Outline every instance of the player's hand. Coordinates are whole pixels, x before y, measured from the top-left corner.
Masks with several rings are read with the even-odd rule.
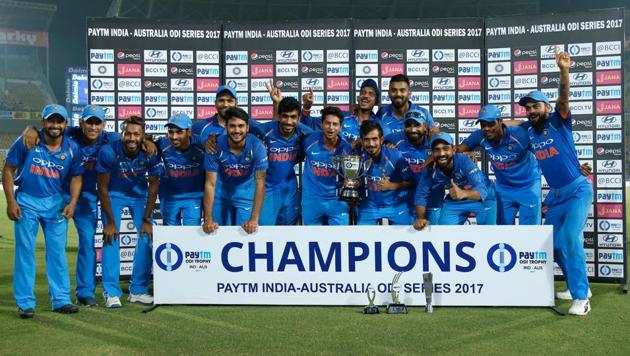
[[[564,69],[568,70],[570,67],[570,61],[571,63],[570,57],[568,53],[563,51],[562,52],[558,52],[558,48],[554,46],[554,53],[558,67],[562,70]]]
[[[592,171],[592,169],[589,165],[588,163],[583,163],[580,167],[581,173],[583,176],[587,176],[591,175]]]
[[[309,88],[309,89],[308,93],[303,94],[302,99],[302,101],[303,109],[308,111],[309,110],[311,109],[314,99],[314,96],[312,88]]]
[[[250,234],[255,233],[258,229],[258,227],[259,225],[257,220],[250,220],[246,222],[242,225],[242,227],[246,233]]]
[[[385,142],[384,141],[383,146],[390,148],[395,149],[397,148],[395,144],[390,142]]]
[[[24,130],[22,134],[22,138],[24,146],[29,150],[33,148],[37,145],[39,144],[39,134],[37,130],[34,126],[30,125],[28,125]]]
[[[77,206],[74,204],[69,204],[65,206],[62,212],[62,214],[66,219],[70,219],[73,217],[75,208]]]
[[[272,81],[270,80],[271,81],[265,83],[265,87],[266,87],[271,98],[274,103],[279,103],[282,99],[282,93],[280,89],[274,85]]]
[[[353,187],[357,187],[360,185],[360,181],[357,179],[345,179],[343,182],[343,186],[344,188]]]
[[[378,191],[382,191],[383,192],[392,190],[396,190],[398,188],[397,184],[390,181],[388,177],[383,177],[383,179],[376,184]]]
[[[206,141],[205,145],[205,149],[206,153],[214,154],[217,153],[217,142],[216,144],[217,139],[217,135],[209,135]]]
[[[427,226],[431,224],[430,223],[428,220],[421,218],[416,218],[413,225],[414,229],[418,230],[422,230],[423,229]]]
[[[351,143],[351,149],[354,151],[358,151],[362,149],[362,141],[359,139],[358,139]]]
[[[21,209],[19,206],[16,202],[10,202],[12,203],[8,203],[7,210],[7,215],[10,220],[15,221],[16,221],[22,218]]]
[[[143,142],[142,147],[142,148],[148,157],[150,157],[156,154],[157,152],[157,147],[154,142],[145,139]]]
[[[424,161],[420,167],[420,171],[421,171],[428,167],[434,167],[435,163],[435,161],[432,155],[429,155],[425,161]]]
[[[152,228],[153,226],[151,222],[143,222],[141,226],[140,236],[141,235],[146,234],[151,241],[153,238],[153,232]]]
[[[114,239],[115,241],[118,237],[118,231],[115,225],[111,223],[109,223],[104,226],[103,231],[103,244],[111,244]]]
[[[202,227],[203,231],[207,234],[209,234],[213,233],[218,230],[219,226],[218,224],[211,219],[205,219],[203,224]]]
[[[465,190],[461,189],[454,181],[455,180],[451,179],[451,186],[449,189],[449,194],[452,200],[461,200],[466,198],[466,194]]]

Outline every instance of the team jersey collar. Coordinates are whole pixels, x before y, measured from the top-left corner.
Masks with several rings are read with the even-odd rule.
[[[48,147],[45,140],[45,134],[43,129],[42,128],[39,132],[39,142],[38,146],[42,147],[46,152],[49,152],[53,153],[61,151],[65,151],[68,150],[69,141],[68,141],[64,135],[62,135],[62,141],[59,149],[56,150],[51,152],[48,148]]]

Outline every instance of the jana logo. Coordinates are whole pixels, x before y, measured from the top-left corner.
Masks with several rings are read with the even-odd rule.
[[[157,248],[155,255],[155,260],[158,266],[162,269],[166,271],[174,271],[182,265],[183,261],[183,254],[181,250],[177,245],[170,243],[164,243]]]
[[[517,256],[515,251],[510,245],[503,243],[499,243],[492,246],[489,250],[487,256],[487,261],[490,267],[494,270],[498,272],[507,272],[511,270],[515,265],[517,261]]]

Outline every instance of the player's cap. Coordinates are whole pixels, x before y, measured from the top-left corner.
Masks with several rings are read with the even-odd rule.
[[[168,126],[172,125],[184,130],[189,129],[192,127],[192,121],[190,117],[186,114],[184,113],[179,113],[170,117],[165,125],[165,127],[170,127]]]
[[[496,106],[491,104],[487,104],[480,109],[478,113],[478,117],[477,124],[481,121],[490,122],[494,122],[498,119],[501,119],[501,113],[500,109]]]
[[[432,149],[439,141],[443,142],[449,145],[453,145],[453,140],[451,135],[445,132],[439,132],[432,135],[430,143]]]
[[[217,98],[222,94],[225,92],[228,92],[232,97],[236,99],[237,98],[237,94],[236,90],[230,87],[223,85],[218,88],[216,92],[216,96]]]
[[[426,122],[426,118],[424,114],[421,111],[417,110],[409,110],[404,116],[404,122],[409,121],[407,120],[412,120],[416,122],[421,125],[425,124]]]
[[[96,118],[102,122],[105,121],[105,112],[103,108],[99,106],[95,105],[87,105],[83,110],[81,118],[82,121],[85,121],[93,117]]]
[[[376,82],[372,79],[366,79],[361,83],[360,90],[361,90],[366,87],[370,87],[371,88],[375,91],[376,95],[376,103],[379,103],[380,97],[380,91]]]
[[[525,106],[527,102],[544,102],[545,104],[549,104],[549,100],[545,94],[540,91],[536,90],[533,90],[519,100],[519,105],[521,106]]]
[[[57,115],[61,116],[64,120],[68,121],[68,114],[66,108],[60,105],[56,104],[52,104],[45,106],[42,112],[42,118],[46,120],[55,115]]]

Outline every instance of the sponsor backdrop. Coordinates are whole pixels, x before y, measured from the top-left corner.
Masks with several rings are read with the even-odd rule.
[[[271,80],[288,96],[300,97],[311,87],[315,94],[314,110],[329,104],[346,109],[356,101],[357,90],[363,80],[373,77],[382,87],[381,103],[387,103],[388,77],[398,73],[406,73],[412,79],[413,101],[429,109],[442,130],[451,133],[460,142],[476,128],[474,117],[483,101],[498,105],[506,118],[524,118],[524,112],[515,102],[531,89],[540,88],[554,102],[557,96],[558,73],[553,56],[553,44],[572,54],[571,97],[576,147],[580,160],[593,166],[594,202],[585,230],[585,244],[590,279],[595,281],[622,282],[626,280],[623,169],[622,77],[623,14],[621,10],[605,10],[567,16],[482,18],[385,22],[369,20],[337,20],[333,21],[242,24],[189,24],[111,19],[88,19],[89,99],[91,103],[106,106],[108,113],[108,130],[118,130],[120,122],[130,115],[138,113],[147,119],[149,133],[164,133],[163,125],[170,113],[185,112],[195,118],[205,118],[214,114],[214,91],[222,82],[238,90],[238,103],[256,119],[269,119],[272,114],[272,105],[264,84]],[[486,160],[479,162],[492,177]]]
[[[154,254],[155,304],[164,304],[368,305],[367,291],[371,286],[376,292],[375,304],[382,305],[392,301],[391,290],[400,288],[400,301],[410,305],[424,305],[426,300],[422,285],[422,273],[433,272],[434,291],[433,305],[513,306],[554,306],[552,247],[552,226],[513,226],[489,227],[435,226],[419,233],[408,226],[282,227],[267,227],[253,236],[246,236],[239,227],[223,227],[211,239],[197,227],[155,227]],[[392,280],[397,271],[402,272],[398,286],[392,286]]]
[[[525,112],[516,102],[530,90],[539,89],[548,96],[553,106],[557,98],[559,71],[555,63],[554,46],[571,54],[570,85],[570,101],[573,120],[573,136],[580,161],[589,163],[593,170],[594,202],[585,227],[584,240],[588,275],[592,281],[611,282],[622,282],[626,279],[625,218],[623,107],[623,43],[624,37],[623,10],[611,10],[576,13],[563,17],[551,15],[533,17],[525,16],[486,19],[485,37],[487,74],[487,101],[500,106],[505,117],[525,118]],[[548,185],[543,185],[543,197],[548,191]],[[556,266],[556,274],[561,275],[560,270]]]

